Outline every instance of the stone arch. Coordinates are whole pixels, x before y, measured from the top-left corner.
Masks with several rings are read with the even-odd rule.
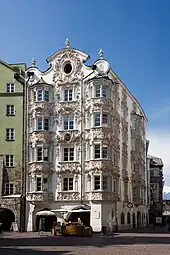
[[[3,229],[6,231],[10,231],[11,226],[12,222],[14,222],[16,217],[13,211],[10,209],[3,207],[1,208],[0,209],[0,222],[3,223]]]
[[[137,228],[140,228],[141,224],[141,212],[139,210],[137,213]]]
[[[121,214],[121,223],[122,225],[125,224],[125,217],[123,211]]]
[[[84,225],[89,226],[90,226],[90,215],[91,207],[88,205],[80,205],[75,207],[71,210],[74,212],[69,212],[66,218],[67,221],[77,222],[78,218],[80,218]],[[83,210],[82,212],[78,210]]]
[[[131,216],[129,212],[127,214],[127,224],[131,224]]]
[[[132,215],[132,218],[133,228],[136,228],[136,216],[134,212]]]

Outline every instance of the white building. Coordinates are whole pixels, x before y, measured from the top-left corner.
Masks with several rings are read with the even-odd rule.
[[[27,231],[36,230],[36,213],[44,209],[65,211],[65,218],[76,216],[69,211],[80,209],[88,210],[80,215],[85,224],[90,224],[94,231],[101,231],[103,225],[113,229],[118,228],[128,228],[146,224],[148,210],[147,206],[146,158],[146,148],[145,131],[146,117],[139,103],[111,69],[108,62],[103,59],[103,51],[99,51],[99,59],[90,67],[85,65],[88,55],[78,50],[70,48],[70,42],[66,39],[66,47],[58,51],[47,59],[50,67],[43,72],[38,69],[34,60],[32,66],[26,71],[35,72],[28,82],[28,114],[29,130],[28,141],[29,153],[27,191]],[[57,220],[61,221],[62,213],[56,212]]]

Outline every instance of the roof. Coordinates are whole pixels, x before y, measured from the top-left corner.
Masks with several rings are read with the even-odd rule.
[[[159,165],[159,166],[163,166],[163,163],[162,159],[151,155],[148,155],[147,158],[152,160],[152,164]]]

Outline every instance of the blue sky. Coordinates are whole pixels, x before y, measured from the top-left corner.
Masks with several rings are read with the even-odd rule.
[[[170,186],[170,175],[168,172],[170,165],[169,155],[170,147],[170,134],[169,130],[170,124],[170,57],[170,0],[127,0],[85,0],[64,0],[19,0],[15,1],[7,0],[0,0],[0,58],[10,63],[19,62],[25,62],[29,65],[32,58],[35,57],[40,68],[44,70],[47,66],[45,59],[58,49],[64,47],[65,40],[68,36],[72,46],[88,53],[91,57],[89,64],[96,60],[98,51],[102,47],[106,58],[110,63],[115,71],[141,103],[148,117],[148,136],[151,140],[150,153],[163,157],[165,167],[166,185]]]

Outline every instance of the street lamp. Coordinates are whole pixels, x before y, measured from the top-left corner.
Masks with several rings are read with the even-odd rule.
[[[25,222],[26,216],[26,188],[27,168],[27,161],[28,163],[27,156],[27,129],[28,117],[27,111],[28,103],[27,105],[28,98],[27,100],[28,92],[27,86],[30,79],[34,74],[34,72],[27,72],[28,79],[26,80],[25,76],[23,76],[18,73],[14,73],[14,79],[15,79],[23,85],[23,105],[22,110],[23,108],[22,121],[23,126],[22,137],[22,169],[21,190],[20,209],[20,232],[25,232],[26,230],[26,220]]]

